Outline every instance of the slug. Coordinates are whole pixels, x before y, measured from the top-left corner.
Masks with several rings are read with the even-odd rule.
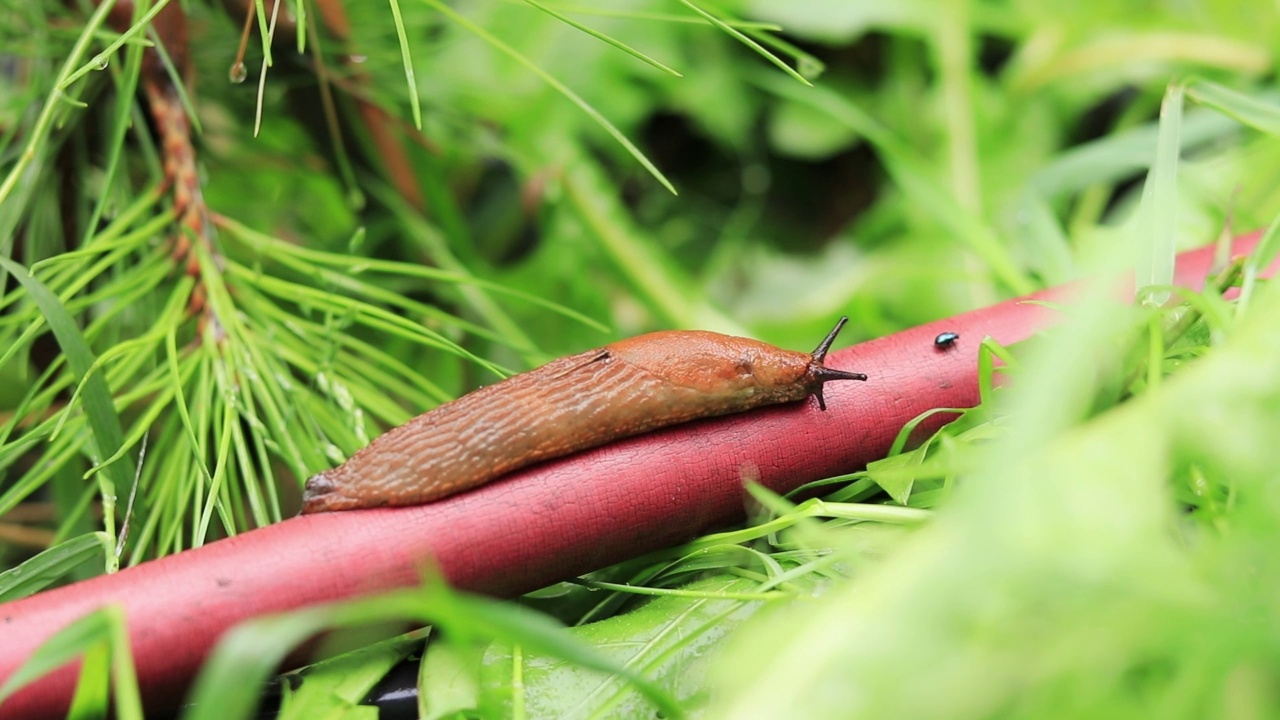
[[[847,320],[843,316],[813,353],[788,351],[754,340],[703,331],[667,331],[651,333],[559,359],[445,403],[381,435],[341,465],[307,479],[302,514],[383,506],[404,506],[434,501],[481,485],[523,467],[670,425],[813,397],[824,411],[823,384],[835,380],[867,380],[866,374],[831,369],[822,365],[828,349]]]

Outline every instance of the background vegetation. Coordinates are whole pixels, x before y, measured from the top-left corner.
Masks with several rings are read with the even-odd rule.
[[[297,508],[299,479],[338,461],[386,427],[503,373],[647,329],[688,326],[755,335],[788,347],[806,347],[841,312],[855,317],[851,340],[868,338],[1104,269],[1127,268],[1159,286],[1172,251],[1271,224],[1280,206],[1275,67],[1280,18],[1271,5],[1229,3],[766,0],[614,0],[589,7],[501,0],[347,3],[342,24],[318,1],[265,6],[234,81],[243,6],[188,2],[189,95],[209,238],[164,188],[164,157],[145,98],[144,47],[156,33],[107,23],[107,3],[0,0],[0,445],[0,570],[0,600],[125,566],[279,520]],[[427,644],[420,681],[435,715],[466,709],[496,717],[651,716],[654,702],[713,717],[791,717],[801,706],[822,717],[1274,716],[1280,709],[1280,638],[1274,440],[1280,433],[1280,296],[1253,280],[1266,254],[1241,267],[1244,301],[1228,305],[1215,289],[1121,312],[1099,299],[1084,302],[1056,332],[1008,355],[1013,382],[920,451],[873,467],[816,509],[768,499],[778,518],[604,572],[597,579],[656,587],[657,599],[564,585],[525,602],[577,627],[563,632],[517,607],[426,588],[254,626],[234,636],[202,681],[203,712],[222,717],[259,696],[253,673],[314,628],[400,616],[433,622],[451,641]],[[285,707],[298,718],[350,705],[403,656],[423,652],[418,635],[375,646],[316,669]],[[843,507],[893,500],[907,504],[890,524],[841,519]],[[119,636],[118,618],[104,614],[68,653]],[[93,650],[89,673],[105,676],[111,657]],[[275,23],[270,68],[258,31]]]

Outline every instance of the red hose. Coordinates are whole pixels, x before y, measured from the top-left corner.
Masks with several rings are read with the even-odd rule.
[[[934,407],[967,407],[978,403],[976,349],[985,335],[1007,345],[1024,339],[1053,320],[1053,312],[1040,305],[1013,300],[837,351],[827,360],[830,367],[867,372],[866,383],[833,383],[826,388],[828,411],[820,412],[812,401],[678,426],[540,465],[479,489],[430,505],[302,516],[163,559],[0,605],[0,685],[48,638],[75,619],[110,602],[124,606],[142,693],[149,709],[174,706],[222,632],[247,618],[419,583],[423,559],[431,556],[456,588],[510,597],[657,549],[678,544],[744,518],[743,479],[754,479],[781,493],[807,482],[853,470],[885,455],[903,424]],[[66,666],[27,687],[2,705],[3,717],[40,718],[62,716],[69,704],[78,669]],[[1178,257],[1176,283],[1199,288],[1211,266],[1213,248],[1201,248]],[[960,340],[946,352],[934,348],[933,339],[942,331],[959,332]],[[1259,239],[1254,235],[1235,240],[1234,253],[1247,254]],[[1055,291],[1030,296],[1044,300]]]

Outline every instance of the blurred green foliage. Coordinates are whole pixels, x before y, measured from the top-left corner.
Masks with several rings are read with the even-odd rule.
[[[351,453],[384,428],[507,372],[643,330],[685,326],[748,334],[803,348],[841,312],[855,318],[847,341],[868,338],[1082,276],[1124,269],[1158,279],[1174,250],[1272,224],[1280,207],[1280,128],[1275,68],[1280,12],[1263,3],[789,0],[614,0],[594,5],[506,0],[346,3],[344,24],[304,0],[283,4],[268,69],[256,34],[248,44],[246,83],[229,81],[243,17],[234,3],[187,2],[198,171],[217,234],[188,277],[171,257],[174,213],[140,80],[143,32],[120,36],[89,3],[0,1],[0,291],[0,533],[0,595],[25,595],[57,579],[94,575],[278,520],[295,509],[301,479]],[[398,618],[442,620],[464,640],[426,645],[421,682],[427,709],[507,716],[647,716],[664,696],[601,672],[617,667],[654,680],[689,712],[712,717],[1267,717],[1280,713],[1280,625],[1269,610],[1280,589],[1273,438],[1280,436],[1278,297],[1247,265],[1220,289],[1243,285],[1245,302],[1228,303],[1217,290],[1120,313],[1098,292],[1068,311],[1064,326],[1020,348],[988,348],[1007,362],[1008,387],[984,373],[985,402],[925,444],[874,465],[814,504],[764,500],[776,517],[535,594],[523,601],[579,628],[560,633],[539,617],[452,595],[389,595],[381,609]],[[357,625],[379,614],[378,600],[253,626],[222,650],[201,691],[248,708],[259,691],[236,663],[290,644],[324,624]],[[353,703],[383,668],[410,651],[404,642],[321,668],[285,713],[359,717]],[[118,618],[104,613],[52,645],[48,658],[87,652],[101,704],[108,665],[129,666]],[[644,602],[614,583],[646,585],[667,596]]]

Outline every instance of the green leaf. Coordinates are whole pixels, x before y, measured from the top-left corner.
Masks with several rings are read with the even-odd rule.
[[[237,720],[248,717],[258,700],[258,695],[237,691],[245,687],[260,687],[278,663],[302,641],[322,630],[409,621],[432,624],[459,641],[503,639],[587,667],[623,676],[670,717],[680,717],[681,711],[668,696],[638,674],[611,661],[568,636],[561,625],[550,618],[520,606],[451,591],[439,581],[429,581],[424,589],[395,592],[375,597],[252,620],[227,632],[197,679],[184,720]]]
[[[652,678],[686,707],[695,706],[704,689],[707,674],[730,632],[756,614],[767,603],[734,598],[761,590],[759,581],[726,576],[693,583],[679,589],[686,592],[658,597],[625,614],[568,630],[576,643],[598,648],[610,664]],[[530,718],[576,717],[651,717],[653,710],[644,696],[623,677],[527,644],[504,642],[494,643],[484,654],[481,669],[481,710],[493,717],[514,717],[518,707]],[[433,683],[449,683],[451,678],[429,679],[422,692],[430,692]],[[816,575],[801,579],[801,586],[811,590],[817,581]],[[439,645],[431,645],[423,662],[430,663]],[[521,678],[513,687],[513,677]]]
[[[13,568],[0,572],[0,603],[18,599],[35,593],[59,579],[84,562],[97,555],[97,551],[106,549],[111,539],[104,533],[94,532],[73,538],[43,551]]]
[[[20,264],[8,258],[0,256],[0,265],[17,278],[40,308],[48,325],[53,332],[72,370],[84,385],[83,404],[90,428],[95,438],[99,461],[114,455],[123,443],[123,432],[109,388],[101,374],[91,372],[96,359],[79,328],[63,304],[54,293]],[[128,487],[135,470],[132,458],[126,455],[102,469],[118,488]]]
[[[1262,99],[1257,96],[1243,93],[1203,78],[1191,78],[1185,84],[1187,96],[1196,101],[1213,108],[1226,115],[1252,128],[1271,135],[1280,135],[1280,105]]]
[[[294,688],[285,694],[279,716],[280,720],[304,720],[331,716],[341,712],[341,717],[354,720],[368,714],[369,720],[377,720],[378,707],[359,705],[373,687],[398,663],[420,646],[429,633],[429,629],[411,633],[347,653],[308,667],[294,675],[298,681],[295,686],[288,677],[285,684]]]
[[[57,632],[39,647],[0,688],[0,705],[16,691],[78,657],[104,651],[99,649],[105,646],[110,659],[114,701],[116,716],[122,720],[142,720],[141,702],[123,611],[117,606],[107,606],[87,614]],[[91,668],[99,663],[89,662],[81,677],[81,685],[101,682],[101,669],[94,673]],[[87,697],[94,691],[86,687],[85,692],[77,691],[77,697]],[[95,710],[95,714],[105,712],[106,708],[100,705]]]
[[[1155,158],[1144,188],[1139,214],[1141,221],[1139,228],[1144,240],[1145,251],[1139,259],[1137,270],[1137,289],[1155,286],[1167,287],[1172,284],[1176,250],[1175,235],[1178,201],[1177,181],[1181,146],[1181,129],[1183,109],[1184,87],[1180,84],[1172,84],[1168,89],[1161,107],[1160,122]],[[1158,291],[1145,296],[1148,302],[1160,305],[1168,299],[1168,291]]]

